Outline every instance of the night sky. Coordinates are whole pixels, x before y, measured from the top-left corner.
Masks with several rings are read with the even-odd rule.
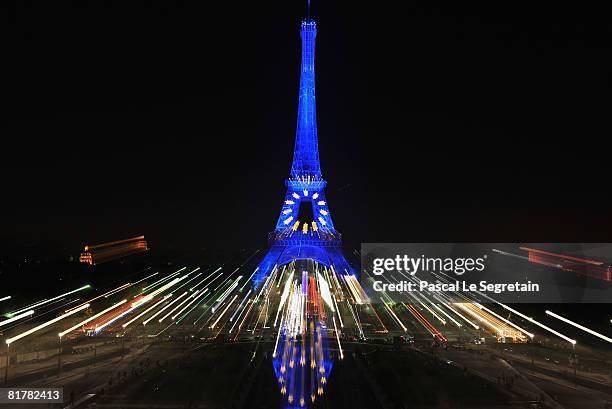
[[[160,1],[72,1],[62,8],[49,2],[26,0],[4,14],[10,46],[3,51],[4,69],[2,134],[0,239],[4,256],[30,249],[76,254],[83,245],[145,234],[153,249],[204,247],[262,247],[277,220],[291,163],[296,121],[300,58],[299,19],[305,15],[305,1],[214,2]],[[610,54],[612,27],[608,13],[572,8],[511,8],[507,5],[431,7],[431,2],[374,3],[313,1],[312,15],[318,19],[316,62],[320,157],[334,223],[351,248],[365,241],[609,241],[612,219],[609,208],[611,75]]]

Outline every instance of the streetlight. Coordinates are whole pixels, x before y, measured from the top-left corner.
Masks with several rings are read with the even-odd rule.
[[[8,385],[8,377],[10,358],[9,351],[10,343],[7,342],[6,345],[6,360],[5,373],[5,377],[4,382],[5,386]]]
[[[58,377],[60,376],[62,369],[62,364],[61,360],[62,352],[62,336],[63,335],[59,334],[59,338],[58,355]]]

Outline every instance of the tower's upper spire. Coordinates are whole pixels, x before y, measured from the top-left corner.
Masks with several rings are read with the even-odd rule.
[[[319,159],[316,117],[315,88],[315,51],[316,23],[313,19],[307,18],[301,24],[302,55],[297,127],[293,161],[291,171],[291,178],[302,180],[321,180],[321,169]]]

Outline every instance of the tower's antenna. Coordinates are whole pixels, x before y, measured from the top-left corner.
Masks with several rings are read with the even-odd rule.
[[[307,3],[307,19],[310,20],[310,0],[308,0]]]

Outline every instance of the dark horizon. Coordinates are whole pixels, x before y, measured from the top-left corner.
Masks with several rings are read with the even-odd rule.
[[[239,7],[144,2],[140,8],[106,0],[103,7],[79,1],[62,10],[32,1],[9,12],[11,79],[1,130],[5,144],[3,210],[0,225],[1,254],[15,254],[26,247],[76,252],[84,245],[144,234],[152,249],[264,247],[278,215],[293,154],[300,64],[299,22],[305,12],[305,2],[254,3]],[[600,141],[609,133],[610,91],[609,37],[612,27],[602,14],[567,8],[446,7],[433,9],[414,2],[400,10],[373,4],[313,2],[313,16],[318,22],[316,73],[320,156],[334,222],[350,249],[362,242],[455,241],[607,241],[612,224],[607,202],[608,154]]]

